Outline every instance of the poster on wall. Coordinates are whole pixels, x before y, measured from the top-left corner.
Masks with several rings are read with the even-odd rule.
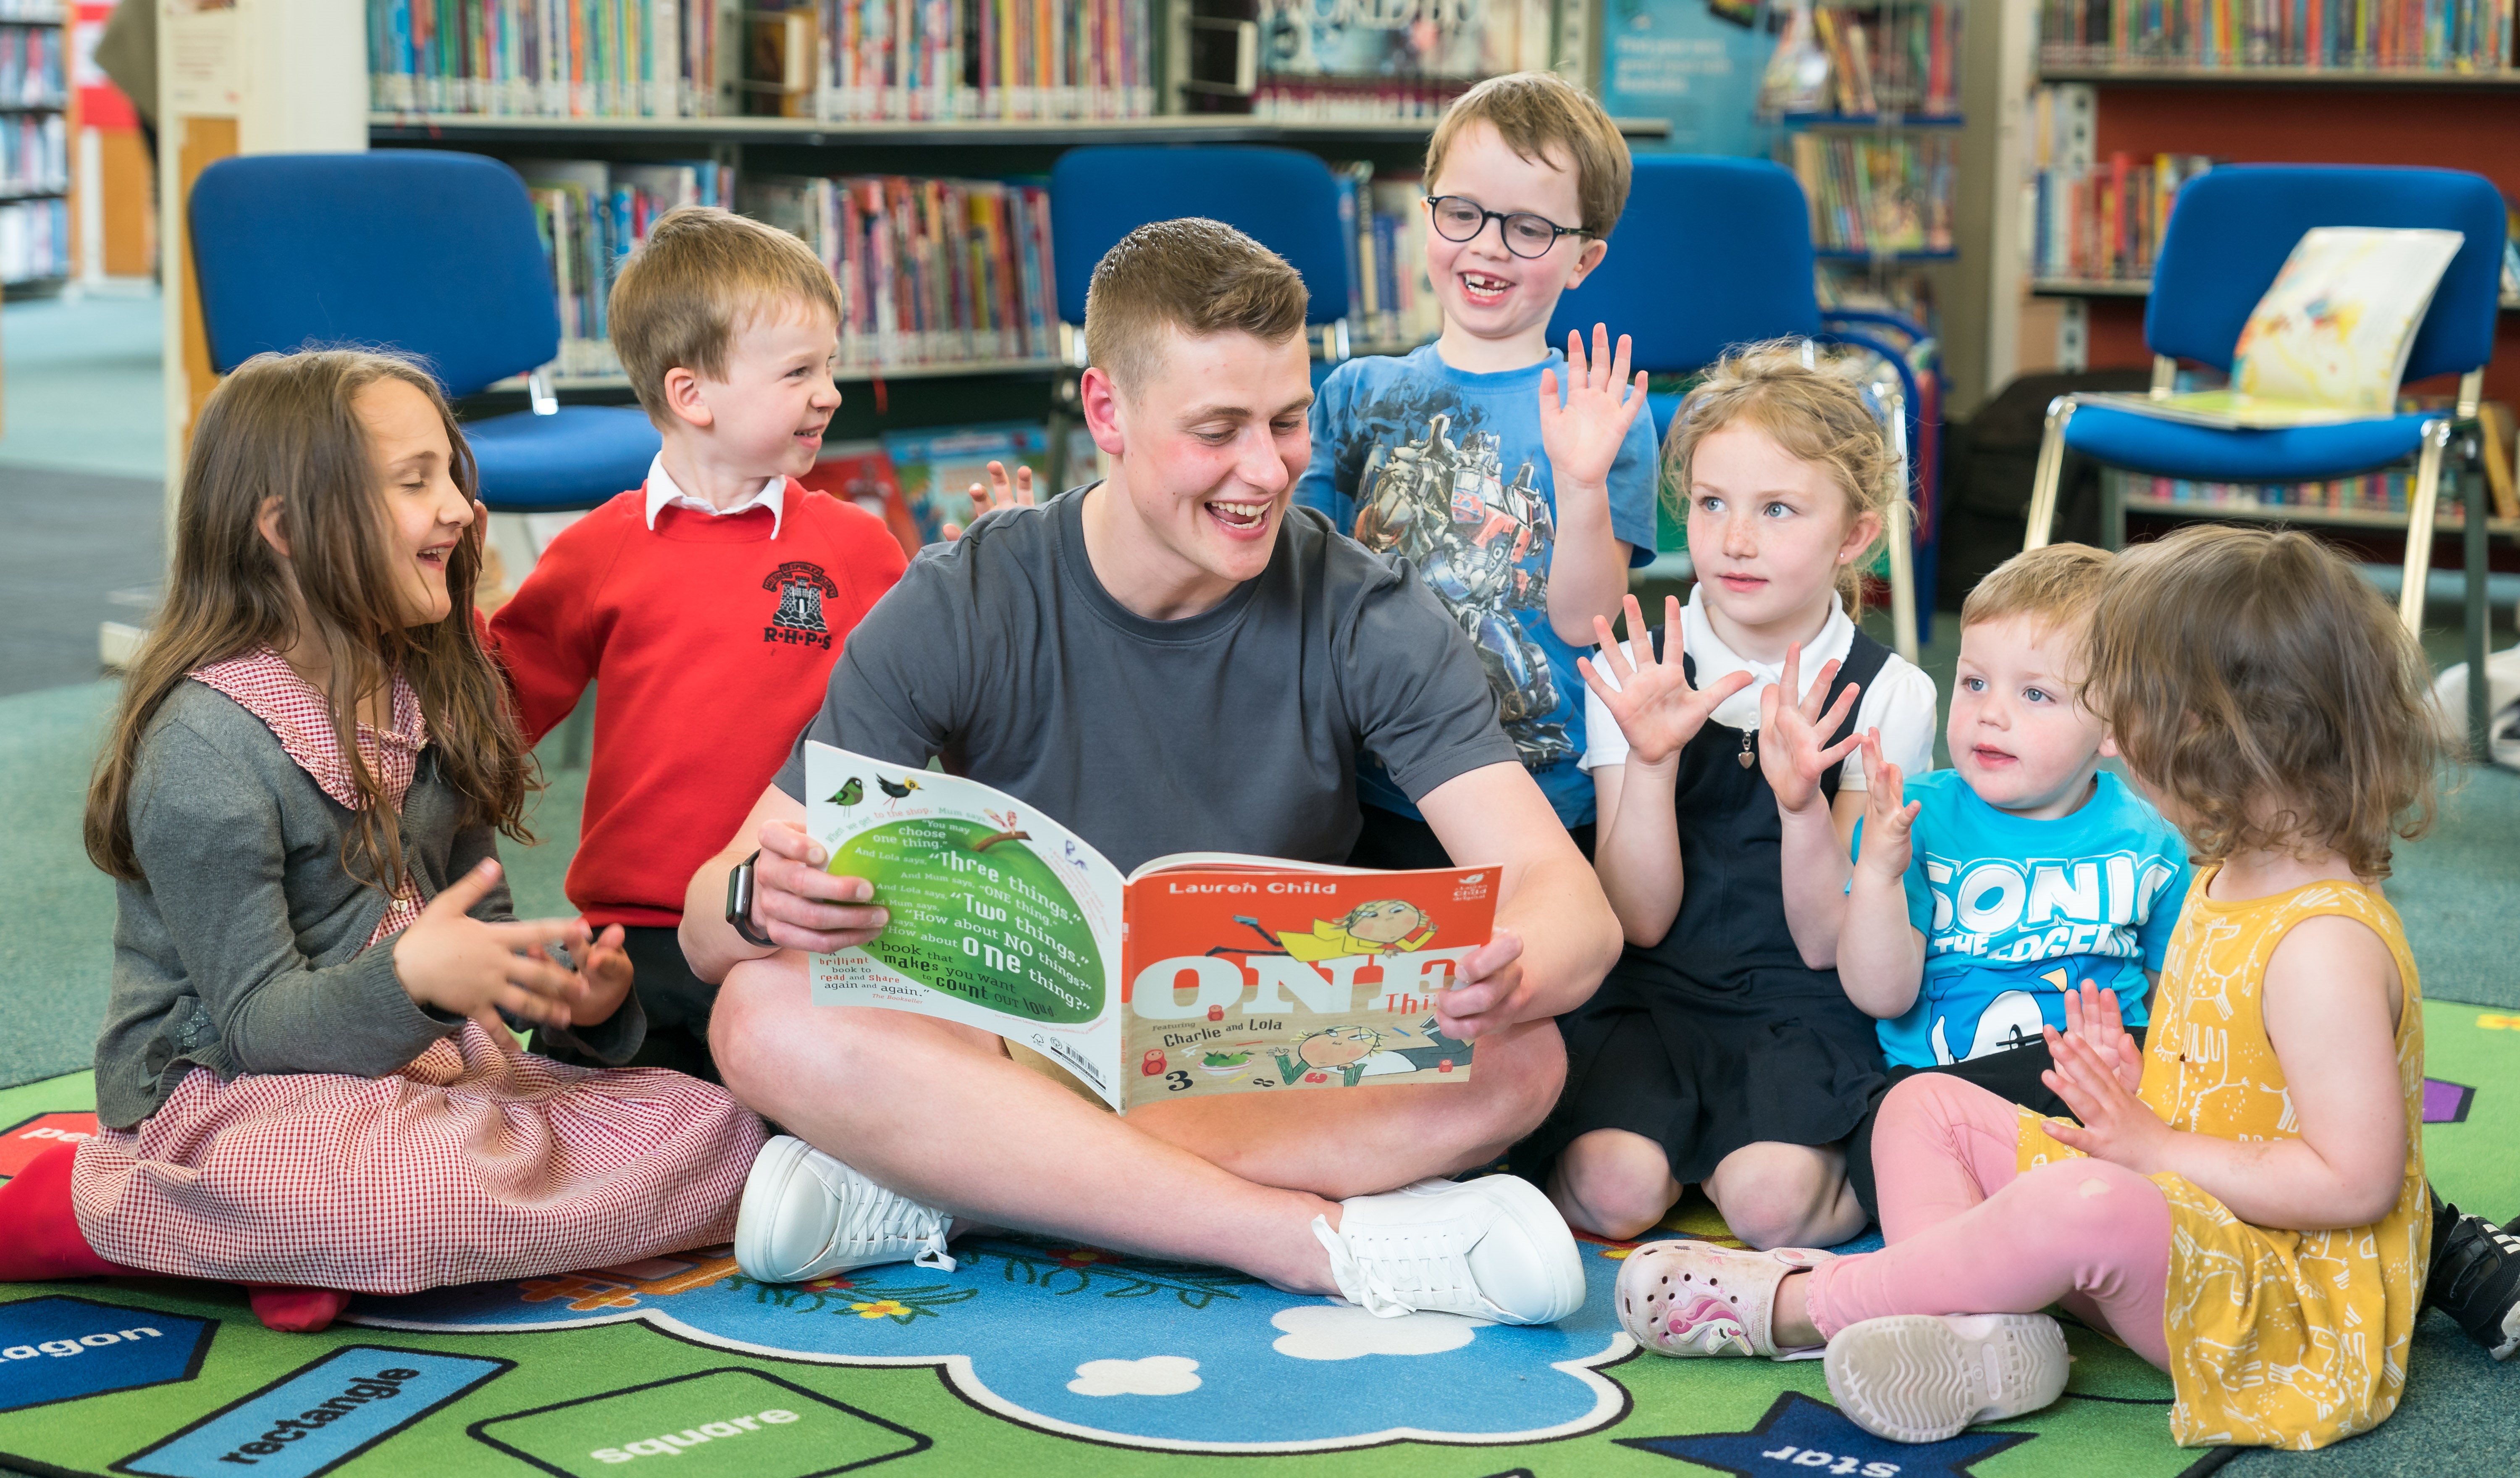
[[[1602,15],[1601,97],[1613,116],[1668,118],[1672,128],[1666,147],[1673,152],[1764,157],[1767,143],[1754,112],[1761,71],[1773,39],[1756,27],[1756,6],[1743,0],[1606,0]]]

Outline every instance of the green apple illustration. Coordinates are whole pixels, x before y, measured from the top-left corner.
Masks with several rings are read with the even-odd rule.
[[[925,817],[887,824],[854,835],[831,849],[830,873],[867,878],[890,917],[884,932],[862,948],[886,965],[931,989],[1036,1021],[1065,1025],[1090,1021],[1101,1013],[1104,999],[1104,963],[1092,930],[1060,873],[1022,843],[1000,839],[976,854],[971,845],[1003,834],[988,827],[948,817]]]

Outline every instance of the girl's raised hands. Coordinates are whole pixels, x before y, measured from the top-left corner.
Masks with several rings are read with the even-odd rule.
[[[1034,473],[1029,466],[1018,464],[1011,480],[1007,469],[1001,461],[992,460],[987,464],[988,485],[977,482],[970,484],[968,494],[972,502],[971,522],[975,523],[986,515],[1003,508],[1035,506]],[[949,522],[942,526],[943,538],[949,542],[958,540],[967,526]]]
[[[397,978],[415,1002],[478,1022],[503,1047],[510,1041],[498,1011],[538,1023],[568,1025],[591,988],[589,980],[550,959],[543,951],[554,944],[587,952],[588,969],[602,971],[608,988],[616,968],[593,943],[583,919],[552,919],[491,923],[470,918],[469,912],[497,882],[502,873],[496,860],[488,860],[442,890],[393,941],[392,958]],[[621,986],[627,988],[629,963],[625,955],[616,966]],[[619,938],[608,928],[612,955],[618,955]]]
[[[2044,1031],[2055,1065],[2042,1074],[2043,1080],[2070,1107],[2080,1124],[2047,1120],[2046,1131],[2060,1143],[2147,1176],[2164,1168],[2164,1151],[2174,1131],[2127,1086],[2121,1057],[2106,1056],[2078,1031],[2060,1034],[2048,1027]]]
[[[1801,691],[1799,680],[1800,644],[1789,645],[1779,681],[1761,692],[1760,761],[1764,775],[1783,810],[1800,814],[1819,796],[1821,781],[1830,766],[1840,764],[1858,745],[1862,737],[1853,735],[1837,744],[1823,744],[1823,737],[1843,724],[1858,698],[1859,685],[1849,684],[1825,712],[1822,710],[1839,664],[1828,661],[1799,700],[1788,696]]]
[[[1868,787],[1863,836],[1858,866],[1870,869],[1888,879],[1903,879],[1912,861],[1912,826],[1922,803],[1904,801],[1904,779],[1901,768],[1881,757],[1877,727],[1858,737]]]
[[[2142,1049],[2124,1027],[2120,1006],[2113,989],[2102,989],[2087,978],[2077,990],[2064,991],[2062,1004],[2067,1024],[2063,1035],[2079,1039],[2102,1062],[2110,1065],[2122,1086],[2131,1094],[2139,1090],[2142,1067]],[[2052,1027],[2044,1030],[2050,1037],[2058,1035]]]
[[[1593,352],[1588,360],[1580,332],[1569,332],[1566,359],[1568,386],[1562,407],[1554,369],[1544,369],[1539,391],[1539,419],[1544,449],[1561,494],[1569,483],[1587,487],[1603,486],[1636,419],[1646,402],[1647,373],[1640,370],[1629,380],[1630,337],[1621,335],[1613,356],[1604,324],[1595,325]]]
[[[1748,672],[1732,673],[1705,690],[1692,687],[1686,676],[1681,639],[1682,607],[1678,598],[1666,598],[1666,651],[1657,658],[1638,602],[1632,594],[1623,600],[1631,651],[1621,649],[1606,618],[1594,617],[1600,657],[1612,678],[1606,682],[1592,657],[1578,657],[1578,669],[1588,686],[1610,712],[1630,746],[1630,762],[1657,766],[1668,762],[1699,732],[1711,711],[1753,680]]]

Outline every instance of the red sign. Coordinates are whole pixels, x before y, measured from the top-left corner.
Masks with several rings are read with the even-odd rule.
[[[81,126],[106,131],[137,129],[137,115],[129,100],[93,63],[94,50],[115,6],[112,0],[78,0],[72,19],[73,86],[77,89]],[[126,0],[133,4],[154,3],[154,0]]]
[[[36,1156],[57,1143],[81,1142],[99,1132],[99,1121],[93,1112],[60,1112],[41,1115],[23,1122],[0,1134],[0,1177],[15,1177]]]

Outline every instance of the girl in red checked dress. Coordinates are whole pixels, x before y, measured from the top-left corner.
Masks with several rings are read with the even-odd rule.
[[[118,886],[114,974],[95,1069],[101,1135],[49,1152],[0,1190],[0,1279],[140,1272],[246,1282],[274,1327],[322,1328],[354,1291],[387,1294],[617,1263],[726,1240],[764,1128],[721,1090],[670,1071],[573,1067],[518,1052],[510,1025],[561,1029],[598,1060],[625,1060],[645,1031],[617,925],[593,938],[582,920],[513,920],[493,832],[520,837],[530,762],[470,610],[482,548],[471,455],[432,381],[406,360],[331,349],[257,357],[237,370],[203,407],[185,476],[167,602],[129,681],[87,802],[86,847]]]

